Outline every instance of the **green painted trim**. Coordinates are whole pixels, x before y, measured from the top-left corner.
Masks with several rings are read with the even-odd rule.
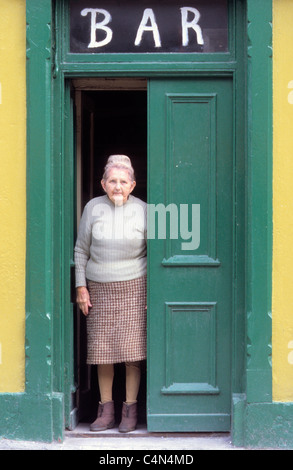
[[[27,158],[27,211],[28,215],[27,242],[26,291],[26,310],[27,314],[26,323],[26,391],[42,390],[48,393],[50,389],[51,375],[50,365],[51,349],[51,315],[52,311],[51,296],[51,213],[48,209],[51,205],[51,169],[50,165],[51,147],[51,93],[48,85],[51,79],[51,2],[47,0],[41,4],[36,0],[28,0],[27,5]]]
[[[246,404],[246,394],[234,394],[232,398],[232,408],[231,423],[231,427],[232,441],[235,446],[243,446],[244,440],[244,416]]]
[[[292,403],[256,403],[252,404],[248,404],[245,411],[245,426],[244,430],[245,438],[244,443],[245,447],[256,448],[293,449],[293,408]]]
[[[247,0],[248,66],[248,128],[247,209],[247,314],[247,402],[267,402],[272,400],[271,338],[272,334],[271,313],[272,279],[272,0]]]
[[[255,449],[293,449],[293,403],[246,403],[246,395],[235,395],[233,398],[233,414],[232,440],[234,446]]]
[[[246,14],[244,2],[236,2],[235,14],[236,40],[236,48],[237,68],[234,74],[233,81],[234,109],[234,159],[233,190],[235,201],[233,208],[233,218],[235,222],[233,229],[233,240],[234,258],[233,275],[234,283],[232,305],[233,313],[232,326],[232,393],[244,393],[246,388],[245,359],[245,282],[245,239],[246,235],[245,230],[245,220],[246,216],[245,211],[246,177],[245,165],[247,157],[246,152],[246,121],[245,104],[247,99],[246,86],[247,79],[246,72],[246,51],[245,47],[246,27]]]
[[[235,394],[233,398],[232,423],[232,437],[234,445],[255,448],[293,448],[292,430],[293,422],[293,404],[272,403],[272,389],[271,338],[272,334],[271,313],[272,278],[272,0],[247,0],[247,94],[247,111],[248,115],[247,130],[247,255],[246,267],[247,273],[246,287],[247,335],[246,394]]]
[[[0,394],[1,419],[0,424],[0,434],[5,437],[20,439],[48,441],[63,439],[63,395],[55,392],[53,385],[54,379],[54,336],[52,326],[52,319],[54,315],[53,302],[52,215],[52,169],[51,162],[52,150],[51,145],[52,133],[51,120],[52,104],[51,81],[52,36],[51,32],[52,18],[52,9],[51,0],[27,0],[26,5],[27,35],[27,235],[26,258],[26,341],[25,345],[26,363],[25,394]]]
[[[22,394],[0,394],[0,408],[1,412],[0,427],[0,436],[9,439],[50,442],[63,440],[63,420],[59,418],[63,416],[63,398],[61,394],[24,393]]]
[[[202,429],[202,432],[226,432],[230,427],[230,420],[231,418],[229,414],[221,414],[217,415],[217,423],[215,426],[215,415],[201,414],[196,415],[188,414],[184,414],[180,415],[180,423],[175,415],[167,414],[153,414],[148,417],[148,432],[170,432],[171,429],[174,432],[194,432],[194,429]]]

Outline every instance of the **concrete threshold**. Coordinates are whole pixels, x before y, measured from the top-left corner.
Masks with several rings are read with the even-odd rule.
[[[5,439],[0,439],[0,450],[94,450],[99,452],[102,460],[99,463],[104,463],[103,459],[105,455],[111,455],[116,452],[123,451],[119,454],[136,456],[135,462],[139,463],[143,461],[145,455],[149,456],[151,451],[164,456],[165,451],[171,452],[179,456],[178,458],[184,454],[189,454],[199,450],[243,450],[232,445],[230,433],[194,433],[190,432],[186,433],[158,433],[148,432],[146,426],[140,424],[135,431],[126,434],[118,432],[118,426],[112,429],[100,432],[91,432],[89,429],[89,423],[79,423],[75,429],[71,431],[66,429],[63,442],[44,443],[40,442],[16,441]],[[140,454],[136,453],[138,450]]]
[[[143,438],[158,438],[162,437],[169,438],[210,438],[208,439],[217,438],[222,438],[226,440],[230,440],[230,433],[220,433],[186,432],[148,432],[146,425],[138,425],[134,431],[127,433],[120,433],[118,430],[118,426],[111,429],[97,432],[90,431],[89,426],[90,428],[90,423],[79,423],[74,430],[68,431],[67,429],[65,432],[65,437],[68,438],[96,437],[119,438]]]
[[[232,445],[230,433],[196,433],[188,432],[184,433],[148,432],[146,425],[139,425],[135,431],[128,433],[119,433],[118,426],[112,429],[100,432],[91,432],[89,429],[89,424],[80,423],[74,430],[65,432],[64,446],[88,449],[93,448],[101,450],[118,450],[131,451],[138,450],[143,451],[147,450],[174,451],[178,450],[183,452],[195,450],[239,450]]]

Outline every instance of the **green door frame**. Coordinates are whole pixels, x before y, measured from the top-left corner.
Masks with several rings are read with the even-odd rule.
[[[233,74],[235,78],[235,93],[240,96],[238,86],[248,83],[244,95],[247,111],[244,125],[246,148],[242,161],[237,162],[234,187],[236,198],[245,202],[245,214],[240,206],[235,204],[235,214],[240,225],[235,226],[236,260],[235,278],[237,282],[233,330],[234,346],[233,415],[232,426],[233,442],[238,445],[284,445],[284,434],[288,436],[288,446],[293,444],[293,433],[288,434],[288,421],[274,425],[276,417],[282,414],[292,414],[292,407],[272,402],[271,330],[272,220],[272,61],[271,54],[272,0],[236,0],[230,19],[237,18],[237,31],[243,31],[241,39],[247,46],[247,52],[240,65],[235,63],[235,54],[239,54],[232,42],[229,55],[203,55],[198,62],[188,57],[171,57],[175,60],[170,63],[168,55],[163,55],[157,63],[151,53],[146,62],[142,56],[131,57],[127,55],[119,62],[109,57],[100,62],[94,61],[91,54],[87,57],[72,57],[66,53],[67,38],[56,37],[56,31],[62,31],[62,24],[66,24],[65,0],[27,0],[27,257],[26,300],[26,386],[24,394],[0,394],[1,421],[0,435],[10,438],[50,441],[64,437],[64,396],[70,388],[71,366],[62,346],[72,338],[65,312],[69,297],[70,266],[64,266],[66,245],[63,238],[71,233],[63,209],[70,209],[73,199],[68,183],[73,166],[68,157],[68,140],[72,137],[63,116],[70,111],[69,101],[70,90],[65,79],[84,76],[154,76],[172,74],[178,76],[217,74]],[[243,135],[243,120],[237,119],[235,135]],[[266,433],[262,432],[264,426],[271,429]],[[242,277],[245,265],[246,278]]]
[[[63,156],[64,166],[70,163],[73,169],[72,155],[66,149],[68,145],[60,148],[59,142],[64,142],[64,137],[70,135],[73,118],[70,114],[69,101],[69,79],[80,77],[121,77],[121,76],[150,78],[155,77],[214,77],[229,76],[233,78],[234,100],[238,105],[234,107],[236,132],[234,159],[234,194],[238,202],[244,193],[245,156],[243,110],[245,106],[245,69],[244,48],[242,39],[244,35],[244,11],[242,2],[230,1],[229,18],[230,27],[229,42],[229,53],[203,54],[197,63],[193,54],[172,54],[172,60],[168,54],[123,54],[119,55],[103,54],[99,60],[91,54],[69,54],[69,27],[67,11],[67,1],[63,0],[56,3],[57,30],[61,33],[56,39],[57,51],[57,56],[55,64],[55,87],[56,109],[54,116],[56,124],[55,143],[55,154]],[[237,267],[235,262],[234,312],[238,309],[239,315],[233,317],[233,343],[232,388],[234,395],[243,392],[243,379],[245,375],[245,366],[243,344],[245,327],[244,316],[244,260],[239,250]],[[64,257],[63,270],[63,288],[62,303],[64,324],[68,327],[71,323],[68,314],[71,310],[70,302],[68,261],[70,254]],[[244,198],[241,203],[235,204],[236,209],[234,215],[238,222],[234,227],[234,251],[236,246],[244,248],[245,243],[244,232],[239,228],[244,226]],[[73,213],[72,203],[68,198],[72,193],[69,180],[64,172],[63,187],[63,203],[67,213]],[[65,396],[66,416],[66,424],[71,428],[70,415],[70,404],[68,404],[69,390],[75,388],[70,374],[65,378],[64,387],[68,392]],[[73,226],[67,231],[66,225],[73,223],[64,217],[63,222],[64,234],[60,233],[60,238],[64,240],[67,233],[65,251],[70,245],[69,241],[73,232]],[[68,348],[64,354],[64,362],[68,371],[72,370]],[[62,204],[56,209],[62,213]],[[60,166],[58,171],[62,174],[63,170]],[[62,376],[58,381],[62,384]],[[63,109],[57,104],[62,103]],[[63,116],[69,117],[64,121]]]

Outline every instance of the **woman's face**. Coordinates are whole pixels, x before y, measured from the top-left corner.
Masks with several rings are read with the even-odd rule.
[[[116,205],[120,205],[124,204],[127,200],[129,195],[133,190],[136,184],[136,181],[131,181],[128,171],[126,170],[115,168],[109,170],[106,180],[102,179],[101,183],[104,190],[107,194],[110,200]]]

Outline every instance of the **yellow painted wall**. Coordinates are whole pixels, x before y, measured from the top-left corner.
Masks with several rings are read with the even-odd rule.
[[[26,236],[26,88],[25,67],[26,27],[25,0],[0,0],[0,392],[20,392],[24,390],[24,376],[25,356],[24,345],[25,323],[25,258]]]
[[[278,401],[293,401],[293,4],[292,0],[274,0],[273,23],[273,119],[274,127],[273,136],[274,140],[273,151],[273,237],[273,297],[272,301],[273,307],[273,400]]]

